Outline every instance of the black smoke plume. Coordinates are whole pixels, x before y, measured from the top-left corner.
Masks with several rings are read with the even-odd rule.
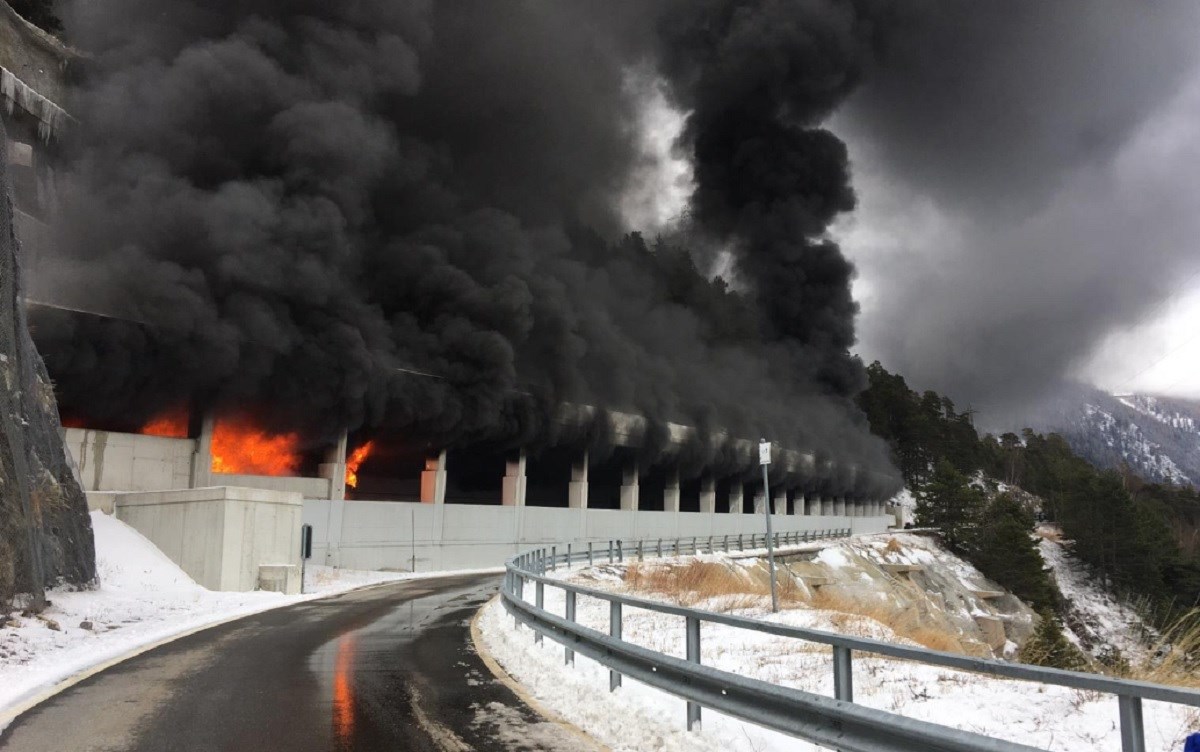
[[[856,309],[848,291],[852,268],[824,232],[832,218],[854,206],[844,146],[818,125],[853,87],[872,46],[874,9],[822,2],[494,2],[107,0],[70,5],[65,20],[76,44],[91,53],[70,108],[82,123],[70,173],[62,180],[63,235],[55,258],[43,266],[40,295],[105,315],[45,316],[38,333],[66,405],[95,419],[141,419],[180,402],[257,412],[276,425],[316,431],[384,425],[449,442],[603,442],[601,428],[562,428],[556,418],[559,404],[591,405],[646,415],[659,438],[668,420],[701,428],[689,449],[737,471],[753,461],[728,438],[766,436],[825,457],[862,471],[835,489],[879,493],[892,485],[886,453],[849,400],[861,383],[861,364],[849,356]],[[683,139],[695,162],[697,185],[685,239],[730,244],[749,289],[744,295],[702,279],[676,242],[644,243],[616,209],[642,159],[636,136],[638,76],[661,76],[672,99],[691,112]],[[731,327],[724,311],[749,312],[750,327]]]

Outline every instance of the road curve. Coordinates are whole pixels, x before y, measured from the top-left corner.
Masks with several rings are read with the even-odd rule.
[[[397,583],[270,611],[194,634],[143,654],[88,679],[20,716],[0,736],[0,747],[7,752],[126,752],[253,752],[257,750],[303,752],[395,750],[441,752],[532,750],[576,750],[585,746],[583,739],[537,715],[488,671],[470,643],[469,623],[475,612],[496,590],[497,575],[462,575]]]

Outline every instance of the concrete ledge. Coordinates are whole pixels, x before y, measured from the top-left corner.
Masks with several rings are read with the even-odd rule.
[[[214,486],[203,488],[116,494],[116,506],[142,506],[232,500],[260,503],[303,506],[303,497],[299,492],[280,491],[234,486]]]
[[[301,587],[301,568],[293,565],[261,565],[259,568],[258,589],[263,591],[284,593],[291,595],[300,593]]]

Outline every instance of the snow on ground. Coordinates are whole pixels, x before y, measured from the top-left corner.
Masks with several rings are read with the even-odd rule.
[[[200,586],[137,531],[108,515],[94,511],[91,516],[95,536],[99,590],[74,592],[57,589],[46,594],[51,604],[41,616],[14,615],[10,623],[0,629],[0,716],[74,674],[109,661],[137,649],[195,629],[237,617],[374,584],[429,575],[339,570],[323,566],[308,566],[304,596],[293,596],[264,592],[214,592]]]
[[[1116,647],[1125,658],[1133,662],[1146,658],[1158,636],[1143,621],[1137,613],[1097,586],[1079,561],[1069,556],[1066,547],[1071,544],[1060,541],[1058,528],[1043,524],[1039,527],[1040,539],[1038,545],[1043,558],[1049,566],[1061,592],[1068,602],[1064,630],[1069,640],[1098,658],[1106,646]]]
[[[685,702],[629,679],[616,693],[607,693],[607,669],[577,654],[575,667],[563,666],[563,648],[549,639],[535,646],[531,630],[515,625],[497,600],[485,607],[479,623],[484,646],[540,702],[616,750],[752,750],[759,752],[818,749],[813,745],[705,710],[701,733],[685,732]],[[999,679],[856,653],[854,660],[855,701],[866,706],[1052,750],[1120,749],[1116,699],[1105,695]],[[833,696],[830,648],[713,624],[702,625],[702,662],[708,666],[827,696]],[[736,609],[732,612],[771,621],[904,643],[887,628],[870,619],[826,611],[795,609],[771,615],[764,606]],[[624,640],[683,658],[685,637],[682,618],[626,608],[623,626]],[[1200,711],[1148,701],[1144,706],[1148,751],[1179,752],[1188,733],[1200,730]],[[579,597],[576,616],[584,626],[607,632],[609,614],[607,604],[592,598]],[[601,588],[621,587],[616,568],[601,567],[586,583]],[[564,595],[554,587],[545,588],[545,607],[553,613],[564,613]],[[698,608],[714,608],[719,603],[700,603]],[[525,595],[532,599],[534,588],[528,587]]]

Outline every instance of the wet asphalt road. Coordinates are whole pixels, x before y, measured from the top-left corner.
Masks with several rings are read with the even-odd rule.
[[[0,748],[8,752],[92,751],[191,752],[282,750],[289,752],[365,751],[574,750],[584,746],[579,738],[537,716],[492,675],[472,648],[468,625],[476,610],[497,590],[497,575],[465,575],[399,583],[271,611],[183,638],[96,675],[19,717],[0,737]]]

